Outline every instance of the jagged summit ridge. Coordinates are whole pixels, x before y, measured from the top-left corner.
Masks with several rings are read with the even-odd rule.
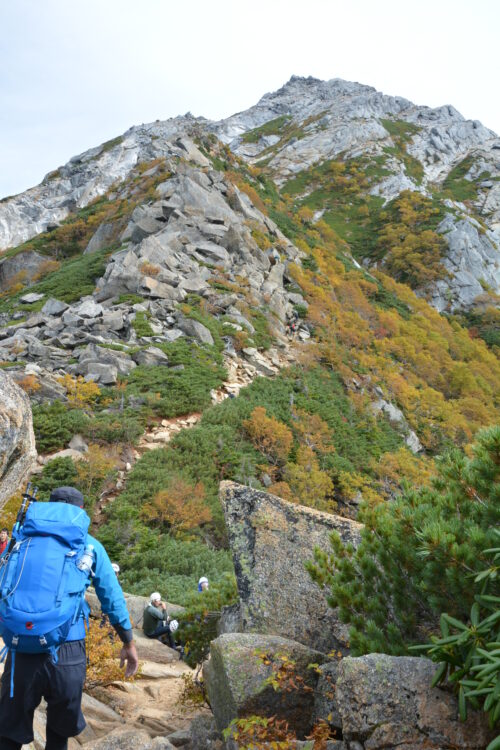
[[[462,177],[478,189],[466,207],[460,197],[441,202],[452,215],[453,232],[448,217],[443,225],[450,252],[444,264],[452,276],[437,285],[431,300],[438,310],[468,307],[479,297],[485,284],[495,292],[500,288],[500,263],[497,256],[500,243],[500,138],[476,120],[466,120],[451,104],[435,108],[419,106],[400,96],[388,96],[370,86],[337,78],[325,81],[310,77],[293,76],[281,89],[265,94],[254,107],[217,122],[187,114],[179,117],[133,126],[121,136],[73,157],[68,163],[48,175],[39,186],[0,203],[0,249],[14,247],[57,224],[128,177],[138,164],[161,158],[189,158],[187,141],[211,132],[239,156],[250,163],[264,164],[266,171],[279,187],[316,165],[334,160],[361,160],[367,167],[379,160],[383,167],[378,178],[370,182],[369,194],[389,202],[406,190],[421,192],[431,199],[453,172],[467,162]]]
[[[183,153],[182,147],[177,146],[171,141],[182,137],[188,123],[192,123],[193,117],[178,117],[170,120],[132,127],[120,136],[71,158],[68,163],[45,176],[41,184],[18,195],[0,202],[0,249],[16,246],[64,219],[73,211],[84,207],[96,198],[102,195],[115,183],[126,178],[137,164],[163,157],[176,156]]]
[[[65,218],[71,210],[83,207],[107,190],[115,182],[126,177],[138,162],[168,155],[174,140],[196,126],[212,131],[242,157],[252,159],[280,140],[278,135],[266,135],[258,142],[247,143],[241,138],[247,132],[280,117],[290,118],[297,123],[304,123],[300,138],[291,136],[272,157],[271,162],[278,181],[296,173],[319,160],[367,150],[377,154],[389,136],[380,122],[380,117],[403,119],[422,128],[408,150],[422,161],[427,179],[439,179],[450,165],[472,149],[480,149],[487,162],[491,149],[500,149],[500,138],[477,121],[466,120],[450,105],[434,109],[414,105],[405,98],[385,95],[370,86],[335,78],[328,81],[293,76],[286,84],[275,92],[265,94],[257,104],[247,110],[217,122],[187,115],[132,127],[121,136],[73,157],[68,163],[46,176],[40,185],[0,203],[0,249],[17,245]],[[394,194],[394,186],[387,186],[388,198]]]
[[[295,123],[306,123],[300,135],[282,144],[270,162],[279,178],[285,179],[321,159],[368,150],[377,154],[385,144],[389,135],[379,120],[386,118],[400,119],[412,123],[420,130],[411,147],[411,153],[422,161],[426,179],[431,180],[440,179],[446,171],[459,157],[474,148],[483,148],[487,151],[496,143],[500,146],[498,136],[478,121],[466,120],[451,104],[435,108],[416,105],[403,97],[386,95],[369,86],[337,78],[327,81],[310,78],[292,77],[288,83],[277,91],[265,95],[254,107],[212,125],[220,138],[229,143],[234,151],[245,158],[257,158],[263,150],[278,143],[280,139],[273,133],[260,142],[249,142],[242,137],[245,133],[279,117],[288,117]]]

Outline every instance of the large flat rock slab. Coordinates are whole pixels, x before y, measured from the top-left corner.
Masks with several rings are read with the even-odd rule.
[[[139,660],[142,661],[153,662],[160,665],[170,664],[179,660],[179,653],[155,638],[148,638],[142,632],[134,628],[133,633]]]
[[[312,559],[314,546],[330,552],[329,535],[336,530],[345,543],[358,544],[362,525],[349,519],[293,504],[273,495],[231,482],[221,482],[220,496],[224,512],[235,569],[241,605],[241,628],[245,632],[255,632],[279,635],[299,642],[324,653],[336,649],[346,652],[348,645],[348,629],[340,621],[336,611],[329,607],[326,596],[312,580],[304,567],[305,562]]]

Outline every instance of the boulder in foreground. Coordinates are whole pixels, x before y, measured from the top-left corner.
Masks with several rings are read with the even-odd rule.
[[[404,750],[456,750],[484,750],[494,735],[489,732],[484,714],[470,711],[466,723],[459,721],[457,698],[450,691],[440,688],[430,688],[436,665],[426,659],[414,657],[397,657],[380,654],[371,654],[362,657],[342,659],[339,664],[335,691],[337,708],[341,718],[344,741],[360,741],[366,750],[391,750],[397,748]]]
[[[242,634],[232,633],[223,635],[211,642],[210,659],[205,663],[203,673],[210,704],[220,732],[235,719],[251,715],[276,716],[287,720],[290,728],[303,738],[310,728],[314,705],[314,690],[317,680],[317,672],[310,664],[320,664],[326,659],[323,655],[299,643],[277,636],[266,636],[248,633]],[[298,689],[286,690],[290,686],[289,677],[293,680]],[[279,677],[279,670],[286,674],[282,683]],[[291,671],[287,672],[287,665],[291,665]],[[271,683],[272,678],[275,682],[276,690]]]

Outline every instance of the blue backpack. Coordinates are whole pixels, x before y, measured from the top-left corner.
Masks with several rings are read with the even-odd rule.
[[[57,650],[66,639],[70,629],[80,616],[88,616],[88,608],[83,597],[90,580],[91,570],[77,567],[78,562],[84,555],[90,519],[84,510],[73,505],[56,502],[34,502],[28,508],[23,526],[16,535],[16,542],[9,556],[0,560],[0,633],[6,646],[0,654],[4,658],[9,649],[12,655],[11,680],[11,698],[13,694],[13,677],[16,652],[23,653],[50,653],[53,661],[57,663]]]

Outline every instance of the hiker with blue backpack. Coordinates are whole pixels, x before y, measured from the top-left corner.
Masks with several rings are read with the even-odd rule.
[[[90,520],[84,509],[84,496],[75,488],[63,487],[53,490],[48,503],[36,502],[35,492],[30,496],[28,487],[7,549],[0,559],[0,632],[5,644],[2,655],[7,657],[0,690],[0,750],[17,750],[33,741],[33,719],[35,710],[44,697],[47,705],[46,750],[66,750],[68,738],[79,734],[87,726],[80,707],[86,671],[85,626],[90,610],[85,600],[85,590],[92,583],[102,608],[123,643],[120,658],[120,666],[126,665],[125,677],[136,674],[138,662],[130,620],[121,588],[106,551],[99,541],[88,534]]]

